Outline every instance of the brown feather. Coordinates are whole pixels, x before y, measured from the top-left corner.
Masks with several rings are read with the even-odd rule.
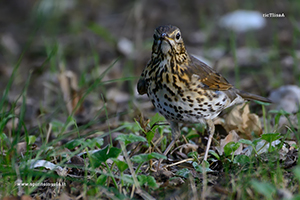
[[[236,99],[238,93],[241,97],[247,100],[255,100],[268,103],[271,103],[271,100],[261,96],[239,90],[233,87],[222,75],[218,73],[213,69],[201,61],[196,58],[192,56],[190,56],[190,61],[189,66],[188,64],[191,73],[197,75],[201,78],[201,82],[205,85],[204,89],[210,89],[215,90],[226,91],[226,93],[231,100]]]
[[[232,86],[222,75],[218,73],[210,67],[196,58],[192,56],[190,56],[190,60],[188,65],[189,67],[190,72],[197,75],[201,78],[201,82],[206,86],[204,89],[220,90],[223,91],[233,88],[233,84]]]
[[[239,89],[237,93],[243,98],[247,100],[255,100],[268,103],[272,103],[272,101],[267,98],[254,94],[243,91],[239,91]]]

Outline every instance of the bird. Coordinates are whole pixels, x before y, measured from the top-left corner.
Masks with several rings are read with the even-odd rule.
[[[137,90],[140,95],[147,94],[152,103],[161,115],[163,115],[170,125],[172,136],[172,140],[165,150],[163,154],[167,155],[181,134],[179,123],[190,124],[201,123],[206,125],[209,135],[203,160],[207,160],[210,147],[215,130],[213,119],[217,117],[223,110],[236,104],[240,104],[247,100],[258,100],[256,101],[271,103],[269,99],[237,89],[231,84],[219,73],[197,58],[188,53],[185,46],[180,29],[172,25],[164,25],[156,28],[154,32],[151,58],[142,72],[139,80],[137,84]]]

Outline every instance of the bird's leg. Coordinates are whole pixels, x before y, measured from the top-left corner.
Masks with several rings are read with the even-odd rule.
[[[172,135],[172,140],[171,142],[166,149],[163,154],[166,156],[167,156],[167,155],[173,146],[176,141],[180,136],[181,133],[179,128],[179,124],[174,122],[170,122],[171,131]]]
[[[215,127],[213,122],[212,119],[208,119],[206,120],[208,128],[209,136],[207,144],[205,153],[204,158],[205,161],[207,161],[208,154],[212,140],[215,130]]]
[[[172,140],[171,142],[166,149],[163,154],[166,156],[174,145],[176,141],[180,136],[181,133],[179,128],[179,124],[174,122],[170,122],[171,131],[172,135]],[[162,159],[160,159],[158,163],[158,170],[162,161]]]

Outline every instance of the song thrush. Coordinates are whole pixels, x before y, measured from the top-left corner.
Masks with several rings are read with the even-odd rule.
[[[164,152],[166,156],[180,135],[179,123],[207,123],[208,127],[209,137],[205,153],[204,160],[207,160],[208,153],[215,129],[213,119],[218,116],[221,111],[235,104],[241,103],[245,100],[256,100],[264,102],[270,102],[269,99],[253,94],[238,90],[232,85],[221,75],[207,65],[196,58],[187,53],[179,28],[171,25],[160,26],[155,29],[154,35],[154,39],[151,58],[147,65],[143,71],[137,85],[138,92],[142,95],[146,93],[156,108],[170,123],[172,134],[172,141]]]

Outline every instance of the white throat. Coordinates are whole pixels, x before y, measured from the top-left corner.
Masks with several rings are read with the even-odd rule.
[[[171,49],[170,45],[167,41],[163,40],[161,45],[161,49],[162,53],[166,55],[170,50]]]

